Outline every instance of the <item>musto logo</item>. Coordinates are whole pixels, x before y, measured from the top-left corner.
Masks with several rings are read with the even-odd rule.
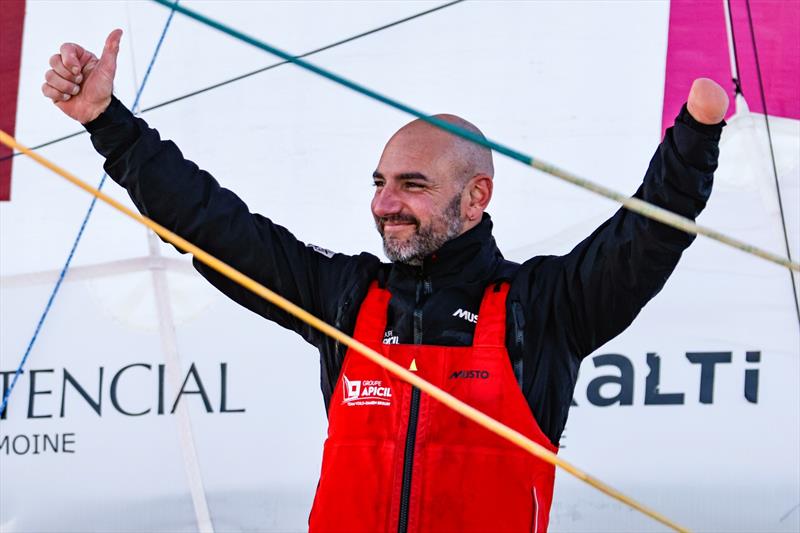
[[[391,406],[392,392],[390,386],[383,386],[382,380],[349,380],[345,374],[343,377],[343,404],[353,406],[375,405],[380,406]]]

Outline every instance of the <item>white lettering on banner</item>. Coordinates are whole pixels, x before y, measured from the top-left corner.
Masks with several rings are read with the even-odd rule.
[[[385,386],[381,380],[350,380],[345,374],[343,377],[343,405],[357,406],[370,405],[390,406],[392,395],[391,387]]]

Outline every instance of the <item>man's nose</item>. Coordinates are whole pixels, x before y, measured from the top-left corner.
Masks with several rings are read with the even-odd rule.
[[[391,187],[384,186],[376,191],[372,204],[372,208],[374,215],[381,217],[387,216],[399,213],[403,207],[399,197]]]

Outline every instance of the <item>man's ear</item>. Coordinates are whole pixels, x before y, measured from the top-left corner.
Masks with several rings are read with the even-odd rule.
[[[468,194],[466,212],[467,220],[474,221],[479,220],[487,207],[491,199],[493,190],[493,179],[489,176],[485,174],[478,174],[469,180],[466,189]]]

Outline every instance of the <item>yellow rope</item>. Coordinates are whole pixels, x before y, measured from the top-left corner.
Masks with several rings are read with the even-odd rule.
[[[165,240],[178,248],[191,254],[198,260],[285,311],[359,353],[378,365],[439,401],[451,409],[543,460],[562,469],[606,494],[639,511],[678,532],[689,531],[660,514],[648,508],[576,467],[523,435],[444,391],[301,308],[242,273],[150,219],[128,208],[116,200],[86,183],[70,173],[19,143],[0,129],[0,143],[25,154],[52,171],[126,215],[149,228]]]

